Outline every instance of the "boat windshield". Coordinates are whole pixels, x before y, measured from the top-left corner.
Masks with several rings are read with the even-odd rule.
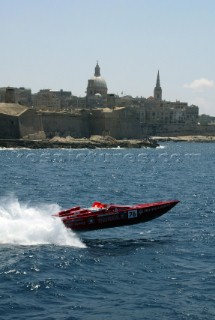
[[[103,210],[103,208],[93,207],[89,207],[88,210],[93,212],[97,212]]]

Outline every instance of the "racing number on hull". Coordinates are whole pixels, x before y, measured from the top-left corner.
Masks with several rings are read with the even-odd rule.
[[[128,213],[128,219],[137,218],[138,214],[137,215],[137,210],[129,210]]]

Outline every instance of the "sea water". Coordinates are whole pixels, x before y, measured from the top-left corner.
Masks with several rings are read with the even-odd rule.
[[[215,319],[215,256],[214,252],[215,242],[215,143],[175,143],[163,143],[159,149],[103,149],[87,150],[58,149],[52,150],[0,149],[0,319],[6,319],[145,319]],[[162,217],[146,223],[132,226],[82,233],[76,233],[66,229],[61,221],[52,215],[62,209],[78,205],[89,207],[95,200],[106,203],[127,204],[142,203],[176,198],[182,202]]]

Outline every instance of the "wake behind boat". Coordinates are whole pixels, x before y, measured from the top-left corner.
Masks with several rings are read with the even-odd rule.
[[[118,227],[122,226],[129,225],[146,222],[159,217],[164,214],[175,206],[180,201],[176,200],[172,200],[168,201],[163,201],[145,204],[127,205],[104,204],[100,202],[94,202],[91,208],[87,208],[75,207],[65,210],[61,211],[53,216],[60,217],[62,221],[66,227],[76,231],[89,231],[98,229]]]

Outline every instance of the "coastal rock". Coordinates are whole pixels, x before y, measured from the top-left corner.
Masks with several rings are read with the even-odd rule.
[[[99,148],[115,148],[119,147],[124,148],[139,148],[144,147],[155,148],[160,145],[154,140],[117,140],[109,136],[91,136],[89,139],[85,138],[74,138],[69,136],[65,138],[56,136],[51,139],[41,140],[29,140],[17,139],[6,140],[4,139],[0,140],[0,147],[9,148],[29,148],[33,149],[44,148],[75,148],[73,149],[82,148],[88,148],[92,149]]]

